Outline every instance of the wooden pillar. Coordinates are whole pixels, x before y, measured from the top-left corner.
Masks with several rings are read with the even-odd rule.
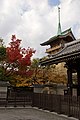
[[[80,67],[78,65],[77,70],[77,84],[78,82],[77,91],[77,96],[80,96]]]
[[[72,68],[70,67],[68,67],[67,73],[68,81],[68,85],[67,83],[68,89],[68,95],[72,95]]]

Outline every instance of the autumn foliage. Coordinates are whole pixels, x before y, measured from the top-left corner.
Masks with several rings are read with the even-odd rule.
[[[14,35],[12,35],[12,40],[11,38],[12,42],[11,41],[9,45],[11,46],[9,47],[7,47],[6,51],[8,58],[9,62],[11,63],[16,62],[20,65],[23,66],[27,65],[27,66],[31,64],[31,58],[33,54],[34,52],[35,54],[35,50],[34,50],[30,48],[27,49],[23,48],[20,47],[21,41],[22,40],[16,39],[16,36]]]
[[[14,72],[18,74],[23,75],[30,76],[28,75],[32,74],[32,71],[29,70],[29,66],[31,65],[31,58],[35,52],[35,50],[29,47],[27,49],[25,48],[21,48],[20,44],[21,46],[21,40],[20,39],[16,39],[16,36],[14,35],[12,35],[11,42],[9,44],[9,48],[8,46],[6,50],[7,58],[8,63],[9,61],[10,66],[13,71]]]

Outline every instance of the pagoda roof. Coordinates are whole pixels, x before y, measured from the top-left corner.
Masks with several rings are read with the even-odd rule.
[[[56,40],[61,39],[59,38],[64,38],[69,36],[73,39],[71,40],[75,40],[75,38],[71,30],[71,28],[70,28],[66,30],[62,32],[61,31],[61,35],[57,35],[52,37],[48,40],[46,42],[39,44],[42,46],[49,45],[50,43],[55,41]]]
[[[73,41],[66,44],[65,43],[65,47],[60,51],[59,52],[52,55],[50,56],[52,57],[50,57],[45,60],[40,61],[41,66],[42,65],[46,65],[55,64],[62,62],[65,62],[69,60],[73,60],[74,58],[74,60],[78,58],[80,58],[80,39]]]

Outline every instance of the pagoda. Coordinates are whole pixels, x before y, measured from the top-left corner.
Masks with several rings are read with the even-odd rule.
[[[55,54],[56,53],[60,51],[64,48],[66,42],[67,43],[75,40],[75,38],[72,32],[71,28],[68,29],[62,32],[61,28],[60,17],[60,9],[58,6],[58,30],[57,35],[56,35],[52,37],[48,40],[40,44],[42,46],[46,46],[50,45],[50,48],[46,49],[46,53],[49,55]]]

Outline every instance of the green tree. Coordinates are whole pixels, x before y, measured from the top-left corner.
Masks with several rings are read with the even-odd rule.
[[[3,39],[0,39],[0,80],[6,80],[7,79],[5,75],[5,69],[4,69],[6,58],[6,48],[3,44]]]

